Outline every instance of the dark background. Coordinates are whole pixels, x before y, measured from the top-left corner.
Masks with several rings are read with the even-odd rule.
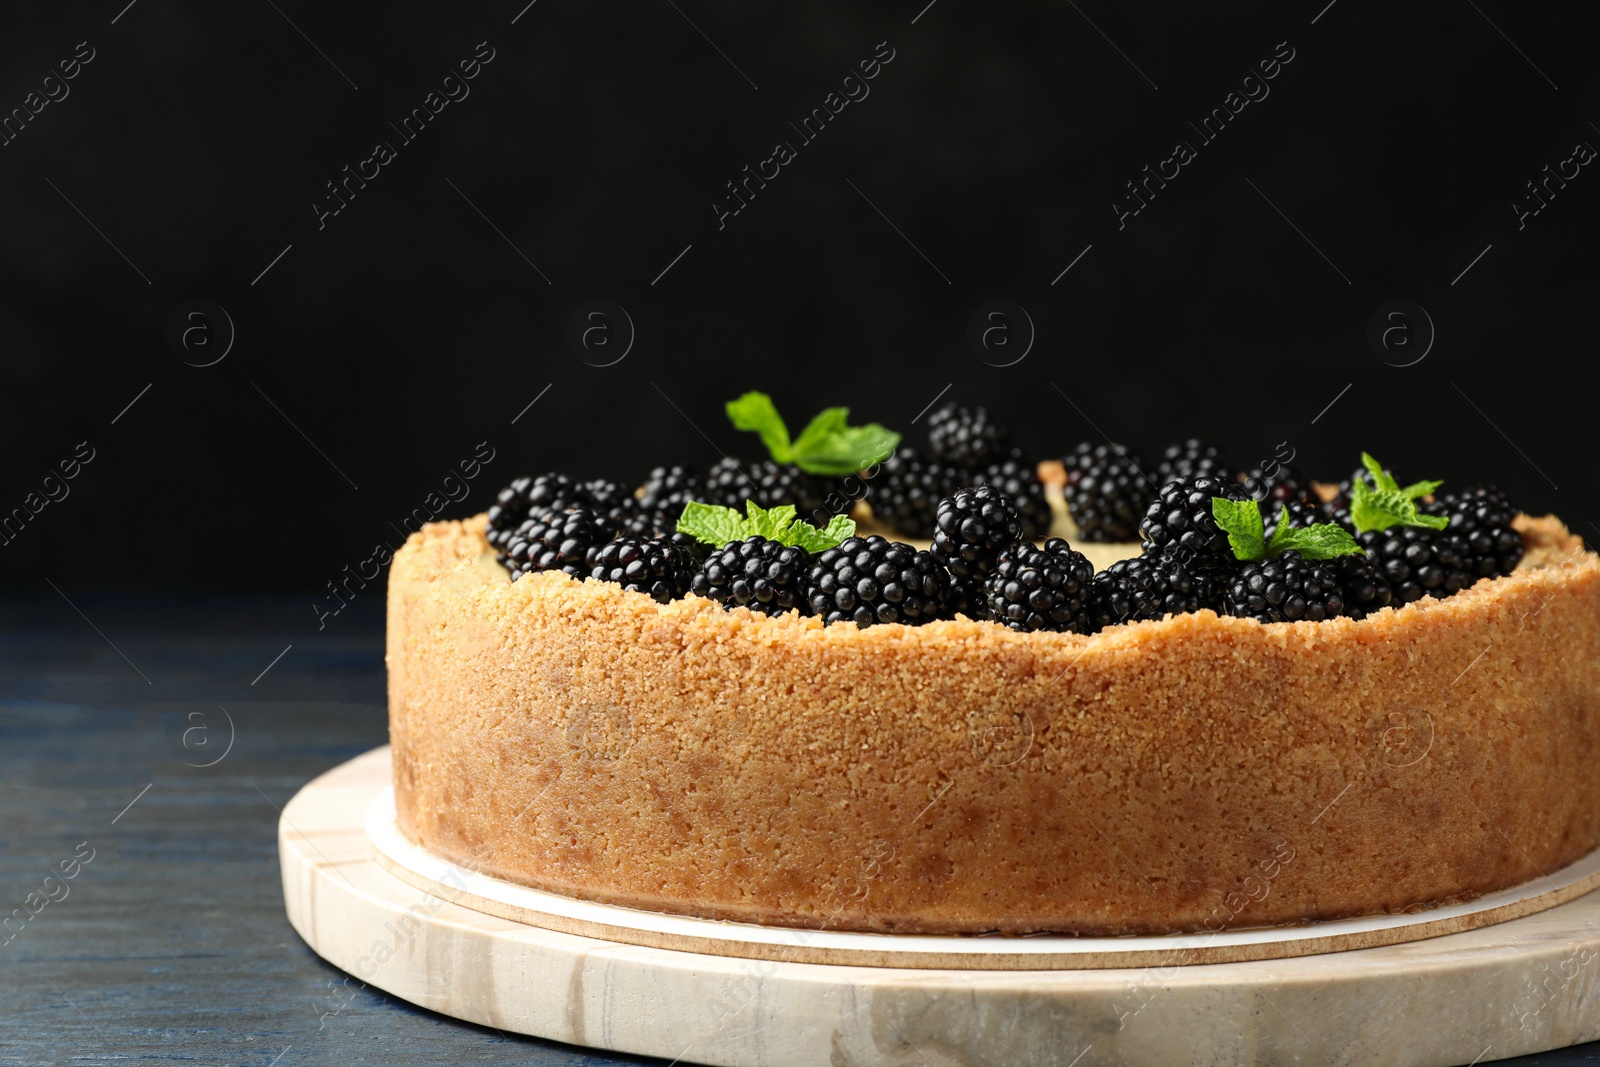
[[[9,951],[16,996],[0,1018],[0,1061],[37,1063],[163,1057],[222,1062],[619,1062],[615,1058],[461,1025],[369,989],[330,1027],[317,1016],[343,975],[317,958],[283,921],[274,832],[280,807],[309,778],[383,741],[382,602],[376,585],[319,630],[314,599],[363,560],[485,440],[495,456],[448,515],[478,512],[512,476],[550,469],[635,479],[660,462],[706,463],[755,443],[727,427],[720,405],[749,387],[766,389],[796,424],[829,403],[905,431],[937,396],[990,407],[1042,456],[1106,435],[1151,449],[1200,433],[1247,467],[1288,447],[1311,473],[1338,479],[1367,448],[1408,476],[1501,482],[1532,511],[1558,510],[1578,531],[1598,533],[1591,425],[1600,178],[1591,164],[1519,231],[1512,200],[1581,141],[1600,146],[1599,6],[1476,0],[1403,9],[1353,0],[1141,8],[1090,0],[1061,4],[742,5],[673,0],[632,3],[315,4],[301,0],[11,4],[0,28],[0,119],[87,41],[95,57],[0,153],[0,519],[86,443],[94,455],[61,499],[0,540],[0,882],[14,907],[49,864],[87,836],[107,857]],[[744,166],[758,163],[882,41],[895,57],[796,160],[720,231],[712,205]],[[967,317],[993,297],[1026,307],[1038,339],[1020,364],[994,368],[967,347]],[[638,337],[620,364],[590,366],[565,341],[573,309],[597,297],[625,306]],[[1397,368],[1367,345],[1368,317],[1397,298],[1425,307],[1438,338],[1421,363]],[[220,363],[191,367],[165,337],[175,310],[198,299],[224,307],[237,335]],[[482,41],[495,57],[410,145],[390,130]],[[1295,56],[1211,145],[1190,129],[1282,42]],[[1111,204],[1184,139],[1199,155],[1120,231]],[[399,156],[320,230],[313,204],[383,138]],[[212,768],[194,748],[225,711],[231,758]],[[1538,1061],[1594,1063],[1594,1046]]]
[[[636,479],[657,462],[705,463],[756,444],[727,426],[720,404],[748,387],[768,390],[795,423],[830,403],[903,430],[938,395],[991,408],[1041,455],[1106,435],[1151,449],[1201,433],[1247,467],[1286,442],[1311,472],[1337,479],[1365,447],[1409,476],[1501,482],[1531,511],[1556,510],[1587,533],[1597,484],[1588,438],[1600,180],[1590,165],[1519,231],[1511,201],[1581,141],[1600,146],[1595,5],[1304,3],[1134,9],[1098,4],[744,6],[687,0],[610,4],[309,5],[297,0],[229,5],[115,0],[14,9],[0,43],[0,114],[10,111],[85,40],[96,56],[0,155],[0,513],[10,513],[84,440],[96,458],[0,552],[0,582],[7,586],[270,587],[315,591],[369,554],[483,440],[496,456],[450,515],[480,511],[511,476],[549,469]],[[1032,352],[1013,367],[987,366],[965,344],[968,314],[995,296],[1023,305],[1038,329]],[[1368,315],[1393,298],[1422,304],[1438,330],[1427,359],[1404,369],[1381,361],[1364,340]],[[638,339],[618,365],[588,366],[564,340],[572,309],[598,296],[626,307]],[[237,331],[231,352],[213,367],[187,366],[166,343],[168,316],[196,298],[224,306]],[[895,57],[812,145],[789,129],[886,40]],[[1285,40],[1295,57],[1209,146],[1189,129]],[[486,40],[495,57],[410,145],[390,129]],[[1112,201],[1184,139],[1199,156],[1119,232]],[[320,231],[313,203],[382,138],[399,156]],[[783,139],[799,156],[720,231],[711,204]]]

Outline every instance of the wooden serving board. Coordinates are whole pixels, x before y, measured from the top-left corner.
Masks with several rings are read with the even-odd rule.
[[[1600,893],[1586,893],[1600,875],[1595,855],[1524,890],[1421,914],[1187,938],[937,938],[787,930],[662,915],[556,897],[477,875],[418,850],[393,827],[388,749],[381,747],[314,780],[285,808],[279,834],[287,916],[315,951],[357,977],[424,1007],[497,1029],[694,1063],[782,1067],[855,1065],[1288,1063],[1458,1065],[1513,1056],[1600,1038]],[[1207,960],[1237,952],[1241,962],[1195,963],[1198,948]]]

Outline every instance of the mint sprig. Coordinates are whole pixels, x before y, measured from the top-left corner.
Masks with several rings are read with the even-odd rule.
[[[1253,499],[1238,501],[1214,496],[1212,510],[1218,527],[1226,533],[1236,558],[1244,562],[1276,557],[1292,549],[1308,560],[1319,561],[1354,554],[1365,554],[1352,535],[1340,525],[1330,523],[1291,528],[1287,506],[1282,507],[1278,523],[1270,542],[1264,537],[1264,521],[1258,502]]]
[[[1243,560],[1255,560],[1263,558],[1266,548],[1264,533],[1264,521],[1258,503],[1252,497],[1239,501],[1214,496],[1212,507],[1214,517],[1218,525],[1227,535],[1236,558]]]
[[[1359,532],[1379,531],[1398,525],[1423,527],[1437,530],[1448,527],[1448,517],[1422,514],[1418,506],[1418,499],[1436,491],[1443,483],[1437,480],[1417,482],[1403,488],[1399,486],[1391,473],[1383,468],[1370,454],[1362,452],[1362,460],[1372,477],[1372,482],[1357,476],[1352,483],[1350,504],[1351,520]]]
[[[792,464],[809,473],[827,476],[841,477],[865,470],[881,462],[894,452],[901,436],[876,423],[853,427],[848,424],[849,408],[828,407],[812,419],[797,437],[793,438],[769,395],[753,390],[726,404],[726,411],[735,428],[757,433],[774,461],[781,464]]]
[[[823,529],[797,520],[796,508],[788,504],[766,510],[752,501],[747,501],[745,516],[731,508],[697,502],[687,503],[676,525],[677,530],[717,548],[755,535],[784,545],[799,547],[813,554],[835,547],[855,533],[855,522],[844,516],[834,516]]]

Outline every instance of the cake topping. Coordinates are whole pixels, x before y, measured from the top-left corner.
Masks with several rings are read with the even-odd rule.
[[[806,522],[797,520],[796,510],[791,504],[769,509],[747,500],[745,516],[731,508],[694,502],[686,505],[677,523],[677,530],[709,545],[719,547],[754,536],[787,546],[797,546],[812,554],[838,545],[855,532],[855,521],[843,516],[834,516],[826,527],[820,529]]]
[[[1040,548],[1027,541],[1016,541],[1003,551],[986,583],[988,610],[993,619],[1015,630],[1026,632],[1043,630],[1089,632],[1091,628],[1091,591],[1094,569],[1090,561],[1061,538],[1051,538]]]
[[[1008,455],[1012,446],[1012,434],[1010,429],[992,418],[982,406],[971,410],[949,401],[931,414],[928,425],[930,451],[934,459],[955,467],[969,470],[982,469],[1001,461]]]
[[[1143,459],[1137,451],[1112,442],[1097,444],[1082,442],[1062,462],[1066,470],[1065,501],[1083,540],[1094,542],[1131,542],[1139,540],[1139,522],[1156,496],[1158,483],[1139,468]]]
[[[948,617],[949,575],[930,552],[878,536],[849,538],[837,547],[826,550],[815,559],[809,575],[809,599],[812,610],[827,623],[849,621],[863,627],[878,623],[918,623]]]
[[[1281,504],[1270,541],[1265,535],[1265,525],[1258,501],[1248,497],[1242,500],[1219,496],[1211,501],[1216,524],[1226,533],[1229,544],[1236,558],[1242,561],[1259,561],[1293,551],[1306,560],[1326,560],[1363,551],[1345,527],[1332,523],[1318,523],[1298,526],[1293,524],[1287,504]]]
[[[993,570],[1001,551],[1023,537],[1023,526],[1015,506],[1009,498],[990,485],[959,490],[939,504],[933,546],[933,554],[955,577],[982,581]]]
[[[725,456],[704,475],[688,466],[657,466],[638,489],[604,479],[582,481],[558,472],[513,481],[489,511],[486,538],[514,579],[540,569],[617,583],[665,602],[692,591],[722,604],[772,614],[794,611],[833,621],[920,623],[960,615],[1022,631],[1094,629],[1206,609],[1274,622],[1365,616],[1429,596],[1440,597],[1513,570],[1524,554],[1515,505],[1496,487],[1483,485],[1434,497],[1443,483],[1433,479],[1404,485],[1372,456],[1336,492],[1275,459],[1245,474],[1235,474],[1218,448],[1196,437],[1168,447],[1153,472],[1137,450],[1110,442],[1078,444],[1062,461],[1062,472],[1043,471],[989,412],[946,403],[929,420],[930,455],[901,445],[900,435],[876,423],[852,427],[847,407],[827,407],[793,437],[768,394],[751,391],[725,405],[734,427],[759,435],[771,457],[747,463]],[[1081,541],[1140,542],[1142,556],[1115,562],[1100,575],[1065,539],[1047,539],[1054,520],[1045,484],[1058,486]],[[876,524],[933,541],[930,552],[878,536],[860,536],[848,513],[865,496]]]
[[[590,577],[622,585],[627,590],[646,593],[660,603],[667,603],[688,591],[693,569],[692,562],[682,548],[668,539],[660,538],[647,540],[625,537],[605,543],[595,553]]]
[[[823,410],[793,439],[770,397],[764,393],[752,391],[726,404],[727,413],[735,428],[758,433],[775,463],[794,465],[806,473],[844,477],[865,470],[881,462],[892,454],[901,436],[876,423],[854,428],[848,424],[849,408],[831,407]]]
[[[811,609],[806,597],[810,557],[805,549],[776,542],[760,536],[751,536],[711,552],[691,580],[690,591],[731,608],[742,606],[771,616],[794,610],[809,616]]]

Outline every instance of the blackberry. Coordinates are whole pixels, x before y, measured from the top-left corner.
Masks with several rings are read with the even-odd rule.
[[[1217,447],[1197,438],[1191,438],[1186,441],[1169,446],[1164,452],[1157,469],[1157,481],[1163,485],[1173,480],[1203,477],[1211,477],[1224,481],[1234,481],[1234,473]]]
[[[651,470],[638,495],[640,505],[643,510],[670,511],[681,509],[682,505],[692,500],[702,500],[705,495],[705,486],[700,476],[691,469],[683,466],[660,466]]]
[[[805,550],[754,536],[710,552],[691,580],[690,591],[718,602],[729,608],[741,605],[770,616],[797,609],[803,614],[811,613],[806,597],[810,558]]]
[[[1225,614],[1256,619],[1264,623],[1295,621],[1321,621],[1345,614],[1345,601],[1335,569],[1326,564],[1304,560],[1298,551],[1289,550],[1273,558],[1245,563],[1228,583],[1224,598]]]
[[[1361,619],[1389,605],[1393,599],[1392,587],[1374,562],[1367,555],[1354,554],[1335,558],[1326,563],[1334,569],[1344,600],[1346,614],[1352,618]]]
[[[1316,502],[1309,480],[1297,470],[1286,465],[1277,465],[1272,473],[1268,474],[1259,468],[1252,470],[1243,481],[1246,492],[1261,504],[1263,512],[1278,510],[1278,505],[1299,500]]]
[[[1112,443],[1096,445],[1084,441],[1062,460],[1066,471],[1065,500],[1081,540],[1093,542],[1129,542],[1138,540],[1140,520],[1158,490],[1141,470],[1142,456],[1137,452]]]
[[[850,621],[860,626],[897,622],[915,624],[946,617],[949,575],[930,552],[877,536],[848,538],[838,546],[820,553],[813,561],[808,578],[808,601],[813,612],[827,623]]]
[[[692,470],[683,466],[655,467],[647,477],[637,499],[637,508],[640,513],[654,513],[659,516],[664,516],[670,527],[680,515],[685,504],[691,501],[706,501],[704,481]]]
[[[1018,449],[1013,449],[1007,458],[991,466],[972,480],[970,484],[992,486],[1009,498],[1015,506],[1022,521],[1024,537],[1039,540],[1047,535],[1052,524],[1053,515],[1037,472],[1037,462]]]
[[[611,540],[616,530],[614,523],[607,517],[590,508],[577,508],[563,511],[535,508],[532,516],[511,535],[506,551],[514,580],[529,572],[557,570],[579,579],[591,574],[593,555],[601,545]]]
[[[621,585],[626,590],[646,593],[660,603],[666,603],[687,592],[693,567],[684,551],[671,540],[660,538],[647,540],[631,537],[624,537],[604,543],[593,555],[590,577]]]
[[[1446,532],[1413,526],[1394,526],[1387,529],[1359,534],[1357,540],[1367,552],[1377,570],[1391,585],[1395,605],[1409,604],[1426,596],[1445,597],[1471,584],[1473,578],[1461,545]]]
[[[676,531],[676,523],[679,515],[666,512],[644,511],[636,505],[630,509],[613,513],[618,525],[619,536],[625,536],[648,540],[652,538],[668,536]]]
[[[1061,538],[1050,538],[1041,548],[1028,541],[1016,541],[1002,552],[985,585],[990,617],[1014,630],[1025,632],[1045,630],[1086,632],[1089,628],[1090,595],[1094,569],[1090,561]]]
[[[1275,532],[1283,510],[1287,508],[1290,518],[1290,526],[1294,528],[1334,522],[1331,512],[1323,505],[1307,498],[1297,498],[1287,501],[1274,501],[1264,500],[1260,502],[1264,525],[1264,535],[1269,541]],[[1250,485],[1246,482],[1245,489],[1248,494]]]
[[[744,512],[746,500],[752,500],[765,509],[787,504],[795,506],[799,519],[814,523],[820,514],[824,525],[828,517],[839,512],[843,494],[837,494],[831,481],[808,473],[793,465],[781,464],[768,460],[745,464],[732,457],[725,457],[710,468],[705,484],[705,501]],[[844,501],[844,510],[848,510],[848,501]]]
[[[1179,559],[1156,555],[1147,555],[1117,561],[1094,577],[1091,601],[1092,623],[1096,629],[1125,622],[1159,619],[1166,616],[1222,607],[1220,584],[1211,574],[1194,572]]]
[[[982,406],[971,410],[949,401],[929,417],[929,439],[930,451],[934,459],[959,468],[978,470],[1005,459],[1011,448],[1012,438],[1010,429],[992,419]]]
[[[961,489],[940,502],[937,509],[932,551],[937,559],[957,578],[981,580],[989,575],[1001,550],[1024,536],[1022,522],[1012,501],[992,485]]]
[[[636,504],[632,489],[621,483],[603,479],[597,479],[584,482],[578,488],[587,503],[603,514],[625,514]]]
[[[1213,516],[1212,499],[1218,497],[1240,501],[1249,499],[1242,486],[1235,482],[1202,476],[1172,481],[1163,486],[1157,498],[1150,506],[1139,528],[1148,553],[1158,552],[1184,560],[1192,570],[1213,571],[1234,566],[1237,562],[1225,533],[1217,526]]]
[[[1450,522],[1446,532],[1453,537],[1466,558],[1466,565],[1473,578],[1494,577],[1506,574],[1514,569],[1524,554],[1524,543],[1521,535],[1511,524],[1520,511],[1498,487],[1491,485],[1477,485],[1464,490],[1442,494],[1433,504],[1424,506],[1425,512],[1448,517]]]
[[[948,585],[946,599],[946,617],[953,617],[958,614],[963,615],[970,619],[980,621],[990,619],[986,590],[983,582],[955,577],[951,574],[948,578]]]
[[[495,502],[488,508],[486,538],[489,544],[497,550],[497,558],[503,563],[507,562],[506,550],[511,536],[528,517],[527,493],[533,481],[531,477],[519,477],[498,491]]]
[[[956,491],[966,479],[962,472],[935,461],[927,460],[910,448],[900,448],[882,464],[878,473],[870,482],[867,498],[875,519],[907,536],[930,539],[934,536],[937,511],[940,500]]]

